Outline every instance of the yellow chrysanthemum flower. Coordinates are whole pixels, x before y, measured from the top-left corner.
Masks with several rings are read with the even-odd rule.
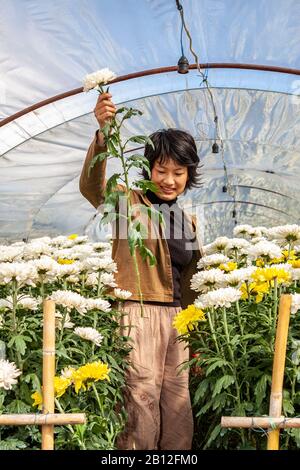
[[[40,411],[42,408],[43,399],[42,398],[42,394],[40,392],[36,391],[31,395],[31,397],[34,401],[32,405],[33,406],[37,406]]]
[[[258,258],[255,263],[256,263],[256,266],[259,267],[264,267],[265,265],[265,263],[263,259],[259,258]]]
[[[300,268],[300,259],[296,260],[289,260],[288,263],[292,265],[293,268]]]
[[[237,263],[235,262],[230,261],[225,264],[220,264],[219,269],[220,269],[226,272],[230,272],[236,269],[237,269]]]
[[[67,265],[72,264],[76,261],[73,259],[68,259],[58,258],[57,263],[58,263],[62,265]]]
[[[78,236],[78,234],[72,234],[67,237],[69,240],[73,240],[77,238]]]
[[[284,262],[288,260],[296,260],[296,258],[297,258],[294,250],[291,250],[289,254],[288,250],[283,250],[282,253],[284,258]]]
[[[58,398],[62,396],[65,393],[71,382],[71,380],[67,378],[61,377],[56,377],[58,376],[54,377],[54,384],[55,396]]]
[[[283,257],[279,258],[272,258],[269,262],[269,264],[278,264],[283,263],[285,262],[285,258]]]
[[[251,275],[252,279],[258,283],[270,282],[275,280],[276,278],[278,284],[291,281],[291,275],[285,270],[281,268],[281,269],[270,267],[266,267],[268,268],[259,268]]]
[[[269,285],[267,282],[261,283],[257,283],[253,282],[248,285],[248,289],[246,283],[242,284],[241,288],[240,289],[242,293],[241,299],[245,300],[249,298],[249,293],[251,297],[251,295],[255,295],[256,297],[256,303],[258,303],[262,301],[265,294],[269,293]]]
[[[195,324],[200,321],[206,321],[205,314],[201,309],[197,308],[192,304],[185,309],[179,312],[175,317],[173,321],[173,325],[177,330],[180,334],[184,334],[194,329]]]
[[[110,371],[107,364],[103,363],[100,360],[95,362],[86,364],[73,372],[72,376],[72,380],[75,387],[75,391],[77,394],[82,387],[84,391],[85,389],[91,385],[91,382],[95,382],[99,380],[110,380],[108,375]]]

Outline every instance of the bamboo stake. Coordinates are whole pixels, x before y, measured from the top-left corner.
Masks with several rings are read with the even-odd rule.
[[[50,425],[83,424],[86,422],[84,413],[70,413],[62,414],[58,413],[54,414],[50,413],[48,414],[18,414],[0,415],[0,425],[15,425],[19,426],[26,425]]]
[[[267,417],[222,417],[221,422],[221,427],[228,428],[270,428],[271,424],[277,427],[282,429],[287,428],[300,428],[300,418],[286,418],[283,416],[275,418]]]
[[[54,387],[55,365],[55,302],[50,300],[44,300],[43,317],[44,321],[43,328],[43,414],[54,414]],[[54,450],[54,424],[44,424],[42,427],[42,450]]]
[[[291,302],[291,295],[283,294],[280,299],[279,313],[277,329],[276,333],[275,350],[273,366],[272,381],[269,414],[270,419],[280,417],[282,410],[282,394],[285,362],[287,341],[290,316]],[[278,428],[274,430],[269,430],[268,435],[268,441],[267,450],[279,450],[279,435],[280,431]]]

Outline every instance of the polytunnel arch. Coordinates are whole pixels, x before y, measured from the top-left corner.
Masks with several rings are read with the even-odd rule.
[[[88,224],[86,216],[82,225],[78,224],[74,225],[75,216],[70,222],[69,226],[65,226],[66,218],[64,218],[64,223],[54,222],[53,226],[51,226],[51,209],[53,213],[52,202],[61,196],[61,194],[64,194],[64,202],[68,201],[68,196],[66,199],[66,190],[72,182],[75,184],[77,180],[77,176],[72,173],[65,178],[61,182],[60,186],[56,187],[52,194],[48,195],[43,198],[38,206],[33,209],[33,212],[27,220],[27,227],[24,232],[24,226],[22,233],[22,238],[26,238],[44,234],[43,229],[49,233],[54,235],[60,233],[69,233],[73,227],[79,232]],[[31,138],[27,136],[27,140],[20,144],[20,143],[11,149],[15,148],[19,148],[28,141],[42,144],[43,143],[54,145],[57,147],[61,146],[64,148],[66,144],[59,136],[59,129],[63,124],[56,124],[53,127],[38,133],[39,129],[35,129],[36,134],[31,137]],[[172,91],[166,91],[166,90],[158,95],[148,93],[145,97],[139,98],[129,101],[130,105],[136,105],[136,103],[142,103],[146,108],[149,101],[151,108],[151,100],[166,100],[168,96],[177,97],[205,92],[204,88],[191,88],[187,90],[183,88],[174,90],[174,84]],[[225,94],[232,93],[233,101],[237,99],[238,94],[246,90],[251,95],[247,105],[250,107],[253,102],[253,94],[255,94],[257,101],[261,95],[265,97],[269,94],[274,94],[274,91],[258,90],[248,89],[244,83],[244,88],[239,89],[230,87],[213,87],[214,93],[218,93]],[[225,145],[230,146],[234,145],[251,146],[251,145],[258,146],[269,147],[278,151],[284,148],[282,144],[276,144],[265,141],[261,142],[252,142],[250,138],[247,142],[245,137],[237,139],[236,137],[232,139],[225,137],[223,138]],[[78,120],[79,120],[79,125],[87,129],[87,121],[92,117],[90,109],[89,111],[65,121],[64,126],[70,126]],[[211,124],[208,119],[208,136],[204,139],[199,136],[195,136],[195,139],[199,146],[206,144],[206,158],[211,161],[212,155],[209,159],[210,150],[207,144],[213,140],[213,136],[209,134],[210,130],[209,127]],[[67,147],[76,151],[85,151],[88,145],[76,144],[68,142]],[[222,163],[218,154],[214,168],[207,167],[207,175],[211,171],[221,171]],[[280,172],[266,169],[258,169],[251,167],[252,172],[260,171],[281,177]],[[276,95],[279,102],[283,97],[286,99],[294,99],[294,96],[282,91]],[[242,205],[248,204],[256,206],[262,205],[253,201],[242,201],[238,202]],[[238,167],[235,162],[234,166],[226,164],[232,173],[239,171]],[[203,199],[200,192],[195,189],[194,193],[197,199]],[[64,158],[64,166],[74,166],[74,162],[72,161],[67,162]],[[292,153],[297,148],[294,144],[291,150],[285,147],[285,152],[291,151]],[[286,215],[287,212],[279,208],[274,208],[274,210]],[[89,208],[88,220],[92,219],[92,211],[94,209]],[[44,209],[48,210],[50,206],[50,215],[46,216],[43,213]],[[231,206],[232,201],[222,201],[222,204]],[[74,90],[70,92],[62,95],[61,98],[65,98],[67,94],[74,95]],[[54,134],[50,140],[45,137],[47,133]],[[11,151],[5,151],[3,157],[7,158]],[[295,176],[291,174],[285,174],[284,177],[295,178]],[[232,229],[232,224],[228,223],[227,232]],[[15,123],[11,118],[6,121],[6,126],[10,122]],[[233,186],[242,188],[243,184],[233,184]],[[83,204],[74,198],[74,203],[81,205]],[[17,120],[22,119],[21,113],[18,113]],[[212,201],[208,204],[204,199],[203,205],[211,205]],[[245,170],[245,166],[241,165],[241,172]],[[221,124],[222,125],[223,114],[221,109]],[[289,197],[288,194],[282,193],[282,197],[286,196]],[[197,133],[197,122],[194,129]],[[271,211],[273,206],[264,205],[266,207],[270,207]],[[176,126],[176,124],[170,124],[169,127]],[[120,82],[122,82],[124,77],[120,77]],[[266,187],[266,192],[272,191]],[[285,68],[280,72],[286,73]],[[128,102],[123,102],[119,104],[128,104]],[[222,181],[222,176],[220,176],[218,180]],[[3,129],[5,122],[1,123]],[[132,79],[136,78],[133,73]],[[54,230],[57,225],[58,231]],[[212,236],[219,234],[215,232]],[[130,130],[134,133],[134,128]],[[140,129],[141,133],[145,129]],[[229,151],[229,161],[231,157]],[[59,182],[59,178],[57,178],[56,182]],[[151,129],[146,130],[150,133]],[[250,68],[247,64],[247,70]],[[220,97],[218,97],[218,102],[220,101]],[[36,112],[33,109],[31,113]],[[215,68],[218,66],[214,63]],[[289,70],[289,74],[293,71]],[[92,99],[96,99],[94,95]],[[180,127],[178,123],[176,127]],[[218,203],[216,199],[214,203]],[[196,78],[198,77],[193,77],[192,80]],[[299,72],[298,69],[295,74]],[[177,108],[179,106],[177,102]],[[252,185],[252,191],[254,188]],[[225,214],[223,217],[227,217]],[[81,216],[79,218],[81,221]]]

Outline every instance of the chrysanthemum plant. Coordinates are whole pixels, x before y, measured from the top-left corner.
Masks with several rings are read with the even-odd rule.
[[[125,413],[122,403],[127,362],[126,358],[130,349],[127,337],[120,335],[119,319],[121,314],[111,306],[107,293],[111,287],[115,287],[115,297],[121,300],[127,298],[131,294],[118,288],[113,274],[117,268],[111,257],[111,244],[103,242],[93,243],[74,234],[68,237],[60,236],[53,239],[46,237],[25,243],[20,242],[9,246],[0,245],[0,413],[32,413],[35,407],[42,408],[42,343],[43,331],[42,300],[49,297],[56,302],[56,366],[54,383],[56,412],[86,412],[88,422],[84,425],[60,427],[55,431],[55,449],[114,449],[117,435],[123,428],[125,421]],[[12,450],[24,448],[40,449],[40,430],[36,427],[1,427],[0,450]]]
[[[243,416],[257,416],[268,415],[274,346],[279,300],[281,293],[291,293],[293,298],[286,362],[283,401],[283,414],[287,417],[295,417],[300,414],[300,269],[300,226],[283,226],[270,228],[246,226],[235,227],[234,235],[244,238],[232,238],[220,237],[204,248],[206,256],[198,262],[199,272],[194,275],[191,281],[191,288],[199,294],[194,304],[179,313],[173,322],[183,340],[187,341],[194,352],[189,364],[194,372],[191,379],[191,392],[196,420],[196,447],[216,449],[264,449],[267,441],[262,430],[222,429],[220,423],[222,415]],[[281,449],[300,449],[300,429],[285,429],[281,434]]]
[[[153,147],[153,143],[150,138],[144,135],[139,135],[133,136],[124,141],[121,135],[121,128],[125,121],[133,117],[142,115],[141,110],[126,107],[122,107],[116,110],[116,116],[106,123],[101,130],[104,136],[104,141],[108,151],[97,154],[93,159],[90,165],[90,171],[96,163],[105,159],[116,158],[121,162],[122,172],[113,174],[107,181],[105,193],[104,210],[104,214],[101,220],[101,224],[115,223],[121,217],[126,219],[127,223],[127,235],[130,253],[133,257],[137,280],[141,308],[143,304],[143,295],[140,284],[140,275],[136,255],[137,249],[144,261],[149,260],[150,266],[156,264],[156,259],[154,254],[145,245],[144,239],[147,234],[147,228],[135,215],[138,209],[137,205],[132,206],[130,199],[133,185],[144,192],[149,189],[155,193],[158,188],[152,181],[139,179],[130,184],[129,181],[129,173],[132,168],[143,170],[144,169],[151,178],[151,175],[149,163],[145,156],[137,153],[125,158],[127,148],[134,143],[143,145],[148,144]],[[101,94],[109,91],[109,87],[104,88],[105,85],[116,78],[115,74],[106,68],[94,73],[87,75],[84,82],[84,91],[95,89]],[[162,224],[163,222],[162,215],[152,207],[146,207],[148,216]],[[121,197],[126,197],[127,205],[127,214],[120,214],[116,208]],[[125,189],[124,191],[117,188],[120,182]],[[141,206],[144,212],[145,207]]]

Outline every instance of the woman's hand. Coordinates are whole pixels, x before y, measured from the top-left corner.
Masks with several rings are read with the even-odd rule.
[[[112,95],[109,93],[104,93],[99,95],[94,111],[94,114],[98,122],[100,129],[98,132],[98,144],[102,146],[104,145],[104,137],[101,131],[101,128],[114,117],[117,109],[113,102],[111,101]]]

